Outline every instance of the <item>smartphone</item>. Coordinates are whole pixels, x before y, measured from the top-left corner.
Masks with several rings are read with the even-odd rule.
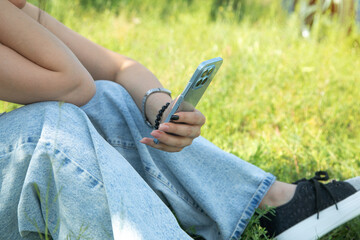
[[[172,108],[170,112],[164,121],[165,122],[169,122],[172,115],[177,112],[184,111],[194,111],[195,107],[201,98],[212,80],[222,64],[223,60],[220,56],[203,62],[199,65],[183,91],[177,99]],[[156,143],[160,142],[156,139],[153,140]]]

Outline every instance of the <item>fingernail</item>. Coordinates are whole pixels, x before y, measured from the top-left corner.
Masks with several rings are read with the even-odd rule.
[[[179,120],[179,116],[177,115],[172,115],[171,118],[171,120]]]
[[[151,135],[156,138],[160,137],[160,133],[158,131],[154,131],[150,133],[152,134]]]
[[[159,126],[159,130],[163,131],[167,131],[169,128],[169,126],[162,124]]]

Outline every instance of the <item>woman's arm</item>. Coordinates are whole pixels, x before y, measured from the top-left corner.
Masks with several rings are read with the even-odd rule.
[[[16,6],[17,7],[21,9],[22,8],[26,5],[26,0],[7,0]]]
[[[148,90],[153,88],[162,87],[161,83],[158,80],[149,70],[139,63],[125,56],[116,53],[94,43],[68,28],[47,13],[43,12],[41,16],[41,24],[45,27],[66,44],[77,57],[96,81],[101,79],[114,81],[125,87],[132,97],[140,109],[143,96]],[[150,138],[144,138],[141,143],[166,151],[178,151],[191,144],[193,139],[200,135],[200,129],[205,121],[205,117],[198,111],[188,113],[179,113],[180,118],[177,122],[186,124],[180,124],[168,123],[160,125],[160,130],[154,131],[151,134],[162,142],[156,145]],[[154,124],[157,112],[167,102],[172,100],[167,94],[161,93],[151,94],[147,101],[146,108],[147,118]],[[34,19],[38,18],[39,9],[31,4],[26,3],[25,7],[21,10]],[[177,136],[166,134],[165,131],[178,135]]]
[[[149,70],[139,63],[129,58],[109,50],[89,40],[67,27],[45,12],[41,13],[40,23],[55,35],[68,46],[95,80],[110,80],[118,83],[125,87],[133,98],[139,108],[141,109],[142,98],[149,89],[153,88],[162,87],[161,83],[158,80]],[[146,106],[149,120],[154,124],[156,116],[159,109],[167,102],[172,100],[167,94],[159,93],[157,94],[152,94],[148,100]],[[34,19],[38,19],[39,8],[27,2],[21,10]]]
[[[0,0],[0,86],[0,99],[17,103],[26,104],[40,101],[55,100],[60,100],[80,105],[84,104],[91,99],[95,91],[95,87],[93,82],[91,76],[76,57],[67,46],[60,41],[51,33],[12,4],[6,0]]]

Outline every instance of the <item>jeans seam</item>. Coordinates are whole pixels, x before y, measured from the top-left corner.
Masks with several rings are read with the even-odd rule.
[[[18,148],[28,144],[37,144],[39,140],[39,137],[27,137],[26,139],[22,140],[20,144],[13,145],[9,145],[7,146],[7,150],[0,151],[0,157],[5,155],[8,154],[9,154],[18,149]]]
[[[128,141],[121,139],[107,138],[106,141],[111,145],[115,147],[120,147],[124,149],[136,149],[136,146],[134,142],[132,141]]]
[[[92,177],[102,185],[100,186],[104,186],[104,185],[103,181],[99,179],[95,176],[89,172],[79,164],[75,161],[70,158],[67,154],[62,151],[58,149],[48,149],[48,148],[45,150],[49,150],[53,151],[48,153],[55,155],[53,156],[60,154],[60,157],[62,161],[67,159],[71,161],[74,165],[82,170],[87,174]],[[46,146],[50,146],[52,144],[49,142],[43,142]]]
[[[158,181],[174,193],[180,198],[188,205],[201,213],[205,215],[206,215],[205,213],[195,201],[190,200],[184,196],[181,196],[184,194],[182,194],[176,190],[176,189],[171,183],[171,182],[163,180],[158,177],[159,174],[156,174],[151,172],[149,167],[145,167],[146,172],[152,177]],[[173,188],[169,187],[170,184]],[[154,169],[153,171],[155,171]]]

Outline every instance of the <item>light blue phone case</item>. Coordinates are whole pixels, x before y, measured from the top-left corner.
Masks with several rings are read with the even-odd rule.
[[[164,121],[165,122],[169,122],[172,115],[179,111],[193,111],[207,88],[222,64],[223,60],[220,56],[203,62],[198,66],[190,80],[187,85],[174,104],[171,111]],[[160,142],[156,139],[153,140],[157,144]]]

